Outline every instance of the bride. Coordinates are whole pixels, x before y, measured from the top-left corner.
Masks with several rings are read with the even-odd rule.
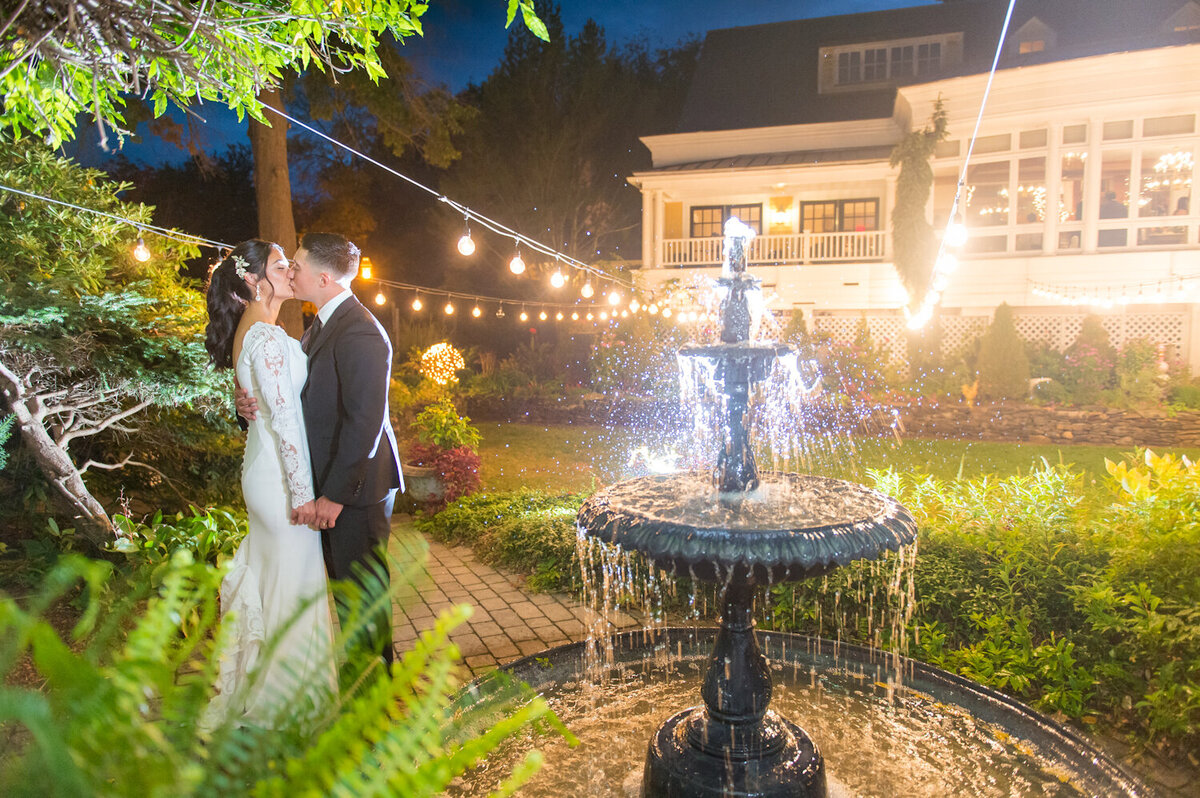
[[[315,519],[315,501],[300,393],[307,376],[306,358],[298,342],[275,324],[282,302],[293,297],[291,268],[281,246],[251,239],[238,245],[214,269],[207,293],[208,319],[205,344],[216,369],[235,368],[236,383],[258,399],[259,414],[249,427],[243,463],[242,486],[248,517],[248,533],[241,543],[221,587],[222,616],[232,614],[234,627],[219,664],[218,690],[201,723],[202,728],[212,729],[226,721],[273,729],[302,696],[317,702],[337,689],[332,654],[332,623],[326,595],[327,582],[319,532],[306,525]],[[297,511],[298,524],[291,524],[292,510]]]

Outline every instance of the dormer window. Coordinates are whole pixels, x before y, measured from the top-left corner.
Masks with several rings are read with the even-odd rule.
[[[1191,0],[1177,10],[1164,24],[1164,29],[1168,32],[1180,33],[1200,30],[1200,5],[1195,0]]]
[[[1020,55],[1028,55],[1052,49],[1057,41],[1055,31],[1035,16],[1031,18],[1017,30],[1013,37],[1011,46]]]
[[[881,85],[909,83],[916,79],[929,79],[943,74],[961,59],[961,32],[913,39],[886,41],[821,48],[820,57],[822,65],[820,83],[822,93],[844,88],[873,87]]]

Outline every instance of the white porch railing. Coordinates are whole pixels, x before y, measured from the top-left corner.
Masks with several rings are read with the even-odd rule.
[[[747,255],[749,264],[789,264],[852,261],[884,260],[886,251],[886,233],[882,231],[864,232],[812,233],[756,236],[750,243]],[[680,267],[712,265],[722,263],[723,237],[710,238],[666,239],[661,240],[660,262],[663,267]]]

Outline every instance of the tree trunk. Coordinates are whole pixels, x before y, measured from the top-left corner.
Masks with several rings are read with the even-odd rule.
[[[271,126],[265,126],[251,119],[249,123],[249,132],[254,162],[254,174],[258,216],[258,230],[260,238],[280,244],[290,258],[298,247],[293,211],[287,153],[287,137],[288,123],[268,110],[265,115]],[[301,302],[288,300],[282,307],[278,321],[291,336],[299,338],[302,333]],[[266,106],[284,111],[279,90],[263,90],[257,98]]]
[[[87,488],[79,471],[66,451],[55,443],[42,423],[36,419],[23,402],[14,400],[12,406],[22,441],[52,485],[56,502],[62,510],[75,519],[77,533],[99,550],[114,540],[113,525],[103,507]]]

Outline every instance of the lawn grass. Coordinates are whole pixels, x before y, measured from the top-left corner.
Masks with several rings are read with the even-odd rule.
[[[523,487],[590,492],[602,486],[637,474],[629,464],[630,453],[640,445],[654,447],[643,432],[627,427],[604,427],[597,425],[556,425],[486,422],[481,425],[481,475],[486,490],[507,490]],[[1073,464],[1079,471],[1095,475],[1104,474],[1104,458],[1118,460],[1132,448],[1116,446],[1021,444],[986,441],[868,438],[840,448],[836,457],[825,457],[826,464],[813,470],[842,478],[862,479],[867,468],[892,468],[899,471],[927,474],[944,479],[974,478],[986,475],[1008,476],[1028,472],[1044,462]],[[1200,459],[1200,449],[1159,449],[1155,451],[1186,455],[1193,460]],[[783,464],[789,470],[802,470],[793,465]]]

